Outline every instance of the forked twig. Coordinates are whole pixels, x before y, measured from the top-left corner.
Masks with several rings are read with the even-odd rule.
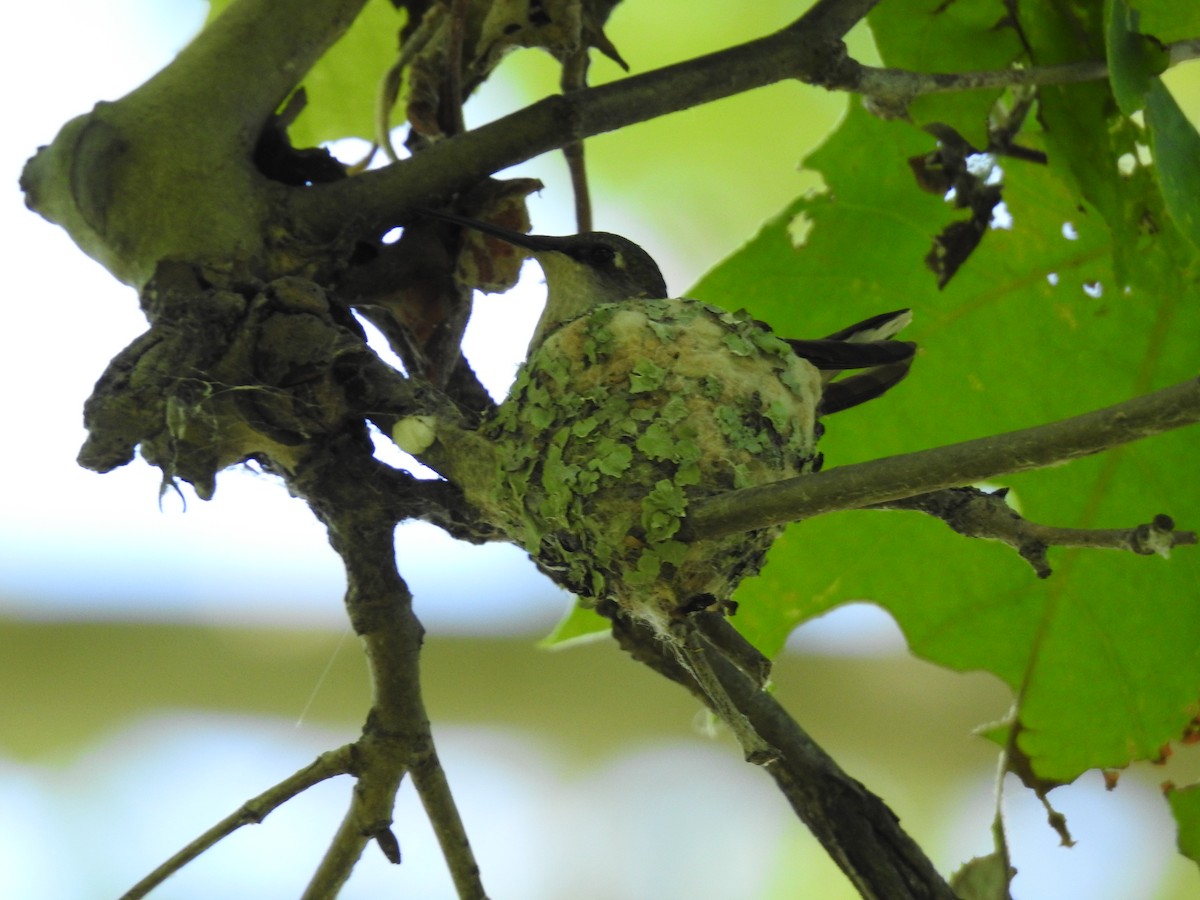
[[[1171,517],[1160,514],[1148,523],[1125,529],[1089,529],[1057,527],[1035,523],[1024,518],[1005,502],[1006,489],[989,493],[976,488],[953,488],[873,505],[870,509],[907,510],[919,511],[941,519],[955,531],[965,536],[1000,541],[1014,548],[1034,569],[1039,578],[1047,578],[1052,571],[1045,557],[1050,546],[1122,550],[1142,555],[1157,554],[1167,558],[1175,546],[1197,544],[1197,534],[1193,531],[1176,531]]]
[[[259,824],[273,811],[289,800],[318,783],[351,771],[354,745],[349,744],[322,754],[312,763],[243,804],[239,809],[206,831],[160,865],[122,895],[121,900],[136,900],[143,897],[173,874],[223,839],[246,824]]]

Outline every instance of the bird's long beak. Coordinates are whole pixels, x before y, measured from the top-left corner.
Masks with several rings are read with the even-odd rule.
[[[501,239],[516,246],[529,250],[535,254],[544,251],[561,251],[567,237],[525,234],[490,223],[439,210],[422,207],[412,207],[411,211],[420,215],[460,225]]]

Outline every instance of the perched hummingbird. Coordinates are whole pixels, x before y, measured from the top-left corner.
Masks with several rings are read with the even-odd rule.
[[[528,251],[542,268],[547,286],[546,306],[529,345],[530,353],[554,328],[581,315],[596,305],[643,299],[666,299],[669,293],[657,262],[639,245],[619,235],[599,231],[563,236],[523,234],[494,224],[438,210],[420,208],[419,213],[486,233]],[[828,415],[860,404],[886,392],[906,376],[915,354],[915,343],[889,340],[911,322],[911,310],[903,309],[873,316],[820,339],[784,339],[798,355],[822,370],[824,385],[819,414]],[[869,370],[833,383],[842,371],[859,369]]]
[[[780,527],[687,544],[674,539],[690,501],[697,497],[815,472],[822,462],[815,446],[823,428],[817,419],[880,395],[905,377],[916,350],[913,343],[888,340],[911,319],[908,309],[878,315],[818,340],[783,340],[757,319],[687,298],[670,299],[659,267],[643,249],[622,236],[600,232],[563,236],[528,235],[446,212],[419,210],[423,214],[492,235],[529,252],[543,268],[549,296],[524,363],[507,399],[480,428],[486,459],[448,474],[553,578],[587,602],[610,600],[666,637],[683,615],[703,609],[731,610],[731,592],[743,578],[757,572]],[[834,377],[849,368],[867,371],[835,382]]]

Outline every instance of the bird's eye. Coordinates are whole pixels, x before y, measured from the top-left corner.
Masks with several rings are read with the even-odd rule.
[[[615,260],[616,254],[612,248],[604,245],[596,245],[588,249],[588,260],[592,265],[601,266],[605,266],[611,264]]]

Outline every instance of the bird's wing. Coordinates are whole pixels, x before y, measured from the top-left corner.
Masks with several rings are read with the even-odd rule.
[[[911,342],[880,340],[857,342],[827,338],[810,340],[800,339],[785,339],[797,355],[807,360],[819,369],[825,371],[838,371],[899,363],[912,358],[915,353],[916,344]]]
[[[859,342],[885,340],[894,336],[912,322],[912,311],[906,308],[876,315],[826,336],[826,339]]]
[[[916,343],[889,340],[913,320],[911,312],[907,308],[877,315],[837,331],[821,340],[786,340],[798,355],[808,360],[821,371],[825,382],[820,408],[820,415],[828,415],[860,404],[883,394],[906,376],[916,353]],[[847,369],[865,369],[861,373],[833,381],[839,374]]]
[[[873,368],[866,371],[825,385],[819,407],[819,414],[825,416],[853,407],[882,395],[906,376],[912,362],[912,357],[903,362]]]

